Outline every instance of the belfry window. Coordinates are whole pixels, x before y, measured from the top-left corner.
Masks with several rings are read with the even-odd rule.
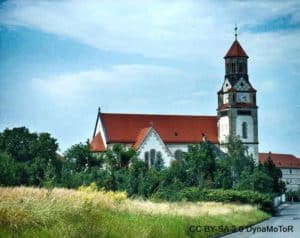
[[[232,68],[231,72],[234,73],[236,72],[235,67],[235,63],[231,63],[231,70]]]
[[[242,124],[242,137],[243,139],[247,139],[248,137],[248,132],[247,129],[248,131],[247,125],[246,121],[245,123],[244,121]]]

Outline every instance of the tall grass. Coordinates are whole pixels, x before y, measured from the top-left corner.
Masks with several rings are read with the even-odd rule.
[[[192,232],[188,229],[191,225],[230,226],[243,226],[255,223],[268,217],[268,215],[252,206],[248,205],[225,204],[210,202],[192,203],[188,202],[172,203],[156,203],[149,201],[131,200],[126,198],[126,194],[91,190],[82,188],[81,191],[55,188],[52,190],[24,187],[17,187],[15,188],[0,188],[0,237],[208,237],[221,233],[220,231],[200,232]]]

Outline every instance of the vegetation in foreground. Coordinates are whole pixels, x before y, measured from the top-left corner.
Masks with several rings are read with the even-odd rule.
[[[182,202],[172,203],[164,202],[156,203],[149,201],[145,201],[128,199],[125,192],[112,192],[98,191],[94,184],[88,187],[82,187],[78,190],[58,189],[42,189],[26,187],[0,188],[0,237],[7,237],[210,237],[228,231],[234,227],[251,225],[269,217],[269,215],[249,205],[226,204],[213,202]],[[220,227],[224,229],[211,230],[204,232],[192,232],[189,228],[193,225],[202,227],[206,225]]]
[[[160,156],[148,156],[144,161],[139,158],[136,150],[125,148],[119,144],[115,144],[112,148],[100,154],[94,154],[89,151],[88,143],[74,145],[65,152],[63,157],[57,155],[58,143],[49,133],[31,133],[25,126],[20,128],[6,129],[0,134],[0,186],[23,186],[54,187],[77,188],[82,185],[87,185],[93,182],[108,191],[126,191],[130,197],[139,196],[146,198],[153,197],[155,193],[172,195],[191,187],[199,189],[232,189],[240,191],[249,190],[267,194],[281,194],[285,189],[284,184],[281,180],[282,174],[280,169],[276,168],[271,159],[262,164],[256,165],[247,151],[247,147],[237,138],[230,138],[227,147],[227,155],[220,151],[208,141],[202,141],[195,145],[189,145],[187,153],[183,152],[169,167],[164,166],[164,159]],[[166,199],[175,201],[176,197]]]

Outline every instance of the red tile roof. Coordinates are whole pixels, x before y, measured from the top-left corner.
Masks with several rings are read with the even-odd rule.
[[[270,153],[272,154],[266,153],[259,153],[259,160],[262,164],[263,163],[268,159],[269,156],[269,154],[271,159],[277,167],[282,168],[299,168],[300,170],[300,159],[290,154],[276,154]]]
[[[125,114],[101,113],[100,115],[102,123],[106,136],[107,143],[136,143],[143,135],[141,130],[148,127],[152,124],[155,129],[165,143],[197,143],[201,141],[202,133],[206,134],[207,139],[213,143],[218,143],[217,128],[217,116],[198,116],[176,115],[162,115],[140,114]]]
[[[106,148],[103,141],[101,136],[99,131],[99,133],[97,133],[90,144],[90,151],[94,152],[98,152],[105,151],[106,149]]]
[[[152,127],[147,127],[149,128],[143,128],[138,135],[137,139],[134,145],[133,144],[133,148],[136,150],[139,149],[139,148],[143,142],[145,138],[149,132],[151,128]]]
[[[240,44],[237,40],[235,40],[228,51],[224,58],[235,57],[245,57],[249,58],[248,57],[246,53]]]

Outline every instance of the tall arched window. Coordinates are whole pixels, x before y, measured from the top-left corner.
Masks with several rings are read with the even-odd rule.
[[[149,164],[149,152],[148,151],[144,153],[144,156],[145,162],[148,166]]]
[[[247,129],[248,131],[247,124],[248,123],[244,122],[242,124],[242,138],[247,139],[248,138],[248,134],[247,131],[248,133]]]
[[[150,161],[151,167],[153,165],[155,161],[156,153],[155,149],[151,149],[150,152]]]

